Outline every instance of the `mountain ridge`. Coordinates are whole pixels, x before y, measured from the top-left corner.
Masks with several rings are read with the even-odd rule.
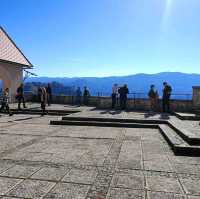
[[[149,74],[141,73],[133,75],[123,76],[98,77],[32,77],[28,78],[26,82],[40,82],[44,83],[53,82],[57,82],[62,84],[66,86],[78,87],[79,85],[82,89],[85,85],[90,89],[91,93],[95,93],[100,92],[109,94],[111,91],[113,83],[118,83],[120,85],[127,84],[129,88],[130,92],[140,92],[147,93],[151,84],[155,84],[157,89],[160,94],[162,94],[163,82],[166,81],[171,85],[173,89],[173,93],[192,94],[192,86],[196,86],[200,85],[200,74],[193,73],[189,74],[190,73],[172,72],[161,72],[163,73]]]

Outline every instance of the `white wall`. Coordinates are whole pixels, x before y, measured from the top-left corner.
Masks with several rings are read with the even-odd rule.
[[[23,80],[23,71],[22,67],[18,66],[16,66],[13,64],[4,63],[0,62],[0,79],[4,80],[3,81],[3,89],[7,88],[7,86],[10,90],[11,98],[12,102],[15,98],[16,90],[17,88]]]

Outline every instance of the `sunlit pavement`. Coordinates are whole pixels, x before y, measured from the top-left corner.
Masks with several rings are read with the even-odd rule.
[[[95,198],[111,198],[124,199],[133,198],[162,199],[181,198],[196,199],[200,198],[200,157],[193,157],[175,156],[167,143],[158,130],[154,129],[132,128],[95,127],[79,126],[53,126],[49,125],[49,120],[61,120],[60,116],[20,115],[15,115],[11,117],[5,115],[1,115],[0,120],[0,194],[4,199],[9,198],[64,198],[68,199]],[[149,118],[159,119],[161,115],[157,114],[147,117],[146,113],[138,112],[126,112],[99,110],[92,108],[84,107],[78,108],[69,106],[57,105],[52,105],[50,109],[69,109],[76,108],[83,112],[73,114],[74,116],[97,117],[132,118],[140,119]],[[187,122],[184,124],[191,125],[197,132],[198,128],[197,122]],[[30,106],[40,107],[38,104],[27,104]],[[167,119],[174,119],[173,115]]]

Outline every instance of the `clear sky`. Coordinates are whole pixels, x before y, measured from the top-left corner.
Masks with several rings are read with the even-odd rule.
[[[14,40],[24,53],[28,57],[35,67],[34,72],[41,76],[64,76],[68,77],[81,76],[100,76],[125,75],[139,73],[155,73],[165,71],[177,71],[191,73],[200,73],[200,0],[1,0],[0,23]]]

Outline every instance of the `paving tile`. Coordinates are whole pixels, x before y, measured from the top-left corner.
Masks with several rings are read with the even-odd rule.
[[[129,189],[117,188],[114,188],[110,189],[107,195],[106,199],[145,199],[145,194],[143,190],[133,190]]]
[[[182,190],[180,184],[179,185],[178,179],[174,178],[172,178],[161,176],[148,176],[147,179],[147,186],[149,190],[154,191],[172,192],[175,193],[182,193]]]
[[[191,165],[195,164],[199,164],[200,166],[200,157],[196,157],[182,156],[171,156],[170,158],[172,163],[175,164],[187,164],[185,165],[193,164]]]
[[[17,197],[8,197],[4,196],[6,197],[1,197],[0,199],[20,199]],[[21,199],[23,199],[22,197]]]
[[[25,143],[30,141],[36,137],[31,136],[27,136],[13,135],[0,135],[0,141],[1,139],[0,148],[0,152],[3,152],[9,150],[18,146]]]
[[[2,195],[9,191],[9,190],[21,181],[23,181],[19,179],[15,179],[0,177],[0,195]]]
[[[1,162],[0,165],[0,173],[1,173],[14,166],[14,164],[12,163],[8,163],[5,161],[6,162]]]
[[[26,166],[21,165],[17,165],[9,169],[5,172],[1,173],[1,176],[15,177],[18,178],[26,178],[33,174],[35,172],[40,169],[40,167]]]
[[[174,164],[173,167],[176,172],[179,173],[193,174],[198,175],[200,176],[200,165],[184,164]]]
[[[20,199],[17,197],[11,197],[3,196],[5,197],[1,197],[0,199]],[[21,199],[23,199],[22,197]]]
[[[53,198],[58,199],[85,199],[90,186],[86,185],[73,184],[67,183],[60,183],[56,185],[44,198],[53,199]]]
[[[200,179],[190,178],[180,178],[181,184],[182,184],[184,189],[187,194],[194,195],[200,195]]]
[[[188,196],[188,199],[199,199],[200,198],[200,194],[199,196]]]
[[[40,198],[46,194],[55,184],[56,183],[51,182],[35,180],[24,180],[23,182],[19,184],[8,193],[7,195],[14,197],[34,198]]]
[[[146,161],[144,161],[144,166],[145,170],[163,171],[170,172],[172,171],[172,169],[170,165],[168,160],[165,158],[161,158],[163,159],[154,159]]]
[[[112,187],[131,188],[129,189],[144,189],[144,176],[141,171],[136,171],[132,170],[134,171],[129,171],[125,173],[119,172],[121,173],[115,173],[115,174],[112,181],[111,186]]]
[[[187,197],[183,195],[179,194],[172,193],[156,192],[151,192],[149,191],[147,195],[147,198],[150,199],[187,199]]]
[[[56,167],[58,168],[52,167],[46,167],[41,169],[33,175],[30,177],[33,179],[39,179],[48,180],[59,181],[69,170],[68,168],[62,167]]]
[[[84,170],[82,169],[73,169],[61,180],[65,182],[70,182],[86,184],[92,184],[94,181],[97,175],[97,169]]]

